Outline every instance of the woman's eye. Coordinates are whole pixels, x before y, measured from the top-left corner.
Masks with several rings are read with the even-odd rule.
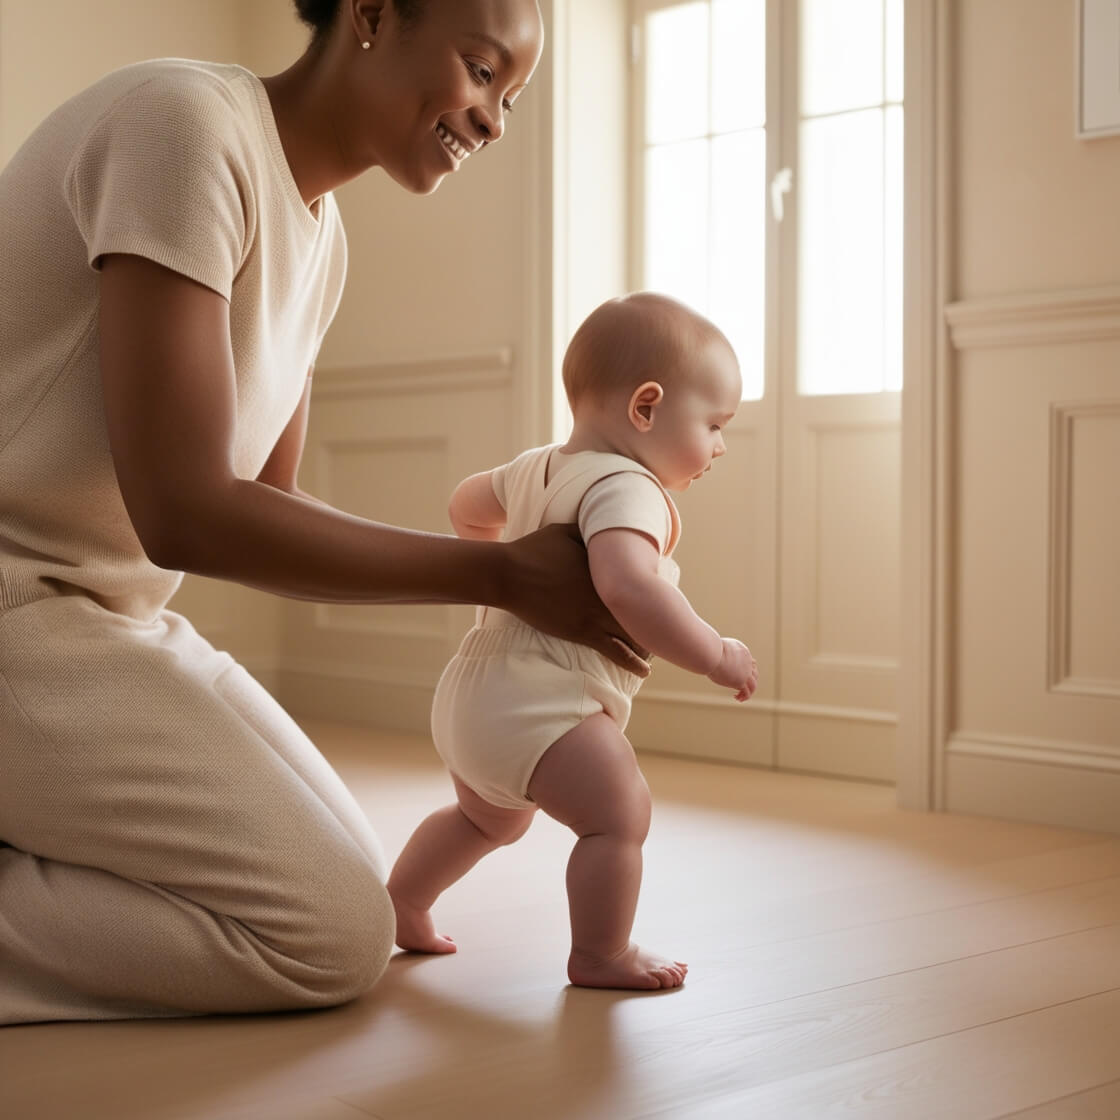
[[[489,84],[494,78],[493,72],[488,66],[478,63],[468,63],[469,67],[472,73],[479,82],[483,84]]]
[[[503,108],[504,112],[508,114],[513,112],[514,106],[512,102],[508,100],[503,100]]]

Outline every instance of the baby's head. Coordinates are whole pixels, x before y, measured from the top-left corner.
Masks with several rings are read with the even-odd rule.
[[[725,451],[721,430],[732,417],[741,399],[741,378],[735,354],[726,337],[713,323],[679,301],[653,292],[640,292],[607,301],[592,312],[574,334],[563,360],[563,381],[577,428],[595,428],[612,446],[647,466],[669,489],[685,489]]]

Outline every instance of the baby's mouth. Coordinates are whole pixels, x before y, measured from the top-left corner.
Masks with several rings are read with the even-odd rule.
[[[442,122],[438,122],[435,128],[436,133],[442,143],[459,162],[465,160],[471,153],[455,136]]]

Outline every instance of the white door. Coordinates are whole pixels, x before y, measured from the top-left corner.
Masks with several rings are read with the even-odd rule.
[[[773,766],[893,781],[898,643],[902,222],[902,0],[635,0],[633,8],[633,286],[668,290],[714,318],[735,344],[744,373],[744,402],[727,435],[729,453],[703,482],[683,497],[682,585],[699,611],[723,631],[746,640],[759,660],[763,684],[753,700],[740,708],[704,681],[662,664],[640,696],[631,730],[639,746]]]

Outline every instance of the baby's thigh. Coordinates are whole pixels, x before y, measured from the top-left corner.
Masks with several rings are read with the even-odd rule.
[[[648,786],[640,770],[633,748],[615,722],[602,711],[588,717],[554,742],[541,757],[529,782],[528,795],[545,812],[580,835],[602,832],[644,840],[649,828],[651,807]]]

